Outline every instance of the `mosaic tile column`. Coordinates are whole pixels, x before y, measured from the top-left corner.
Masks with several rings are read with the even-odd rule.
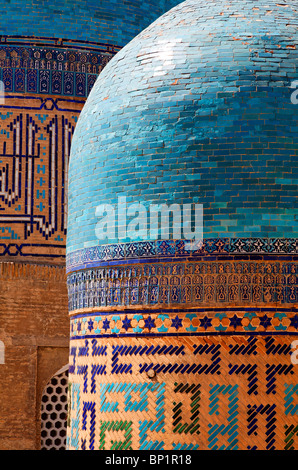
[[[42,390],[55,372],[68,363],[69,327],[65,270],[67,215],[68,167],[72,137],[83,106],[98,76],[113,56],[139,32],[169,8],[177,4],[180,0],[146,0],[142,1],[112,0],[82,0],[60,1],[10,0],[1,3],[0,28],[0,269],[1,295],[0,318],[0,398],[1,408],[0,431],[0,450],[39,449],[41,444],[41,420],[45,419],[41,409]],[[55,428],[48,432],[55,435]]]
[[[275,240],[255,240],[257,255],[248,255],[246,250],[252,250],[251,240],[240,250],[226,240],[207,240],[200,252],[188,257],[183,252],[184,241],[163,243],[154,247],[159,254],[154,256],[119,258],[109,247],[105,247],[106,257],[101,260],[102,267],[94,267],[95,261],[94,251],[86,250],[82,259],[72,260],[77,270],[68,276],[71,323],[70,360],[70,399],[68,444],[70,449],[176,449],[286,449],[297,448],[297,367],[292,360],[295,355],[290,343],[298,339],[297,291],[297,248],[287,240],[282,240],[284,250],[272,259],[268,253],[276,248]],[[128,244],[120,247],[128,251],[132,247]],[[225,260],[219,260],[225,254]]]
[[[160,18],[118,53],[107,65],[94,86],[83,109],[74,134],[70,161],[67,263],[70,322],[70,367],[68,449],[109,450],[298,449],[297,407],[298,393],[297,342],[298,338],[297,231],[297,107],[291,99],[297,53],[297,0],[285,5],[263,0],[255,7],[247,0],[230,0],[226,2],[187,0]],[[128,204],[141,202],[147,209],[152,204],[202,204],[204,208],[204,238],[202,246],[191,252],[182,237],[170,239],[136,237],[102,241],[97,238],[97,207],[101,204],[116,206],[119,197],[125,195]]]

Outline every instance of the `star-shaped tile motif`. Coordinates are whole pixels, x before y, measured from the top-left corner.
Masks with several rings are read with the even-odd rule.
[[[110,326],[110,323],[106,318],[103,323],[103,328],[106,332],[108,330]]]
[[[128,319],[127,316],[126,316],[122,323],[123,328],[127,331],[130,327],[131,329],[131,320]]]
[[[155,322],[151,317],[150,315],[149,317],[145,319],[145,328],[148,328],[150,330],[155,327]]]
[[[177,331],[181,326],[182,328],[182,319],[180,318],[176,315],[176,316],[173,320],[172,318],[172,322],[171,326],[176,328]]]
[[[200,319],[200,327],[203,327],[206,331],[206,329],[211,327],[212,325],[211,319],[209,318],[205,315],[206,316],[202,319]]]
[[[242,326],[242,319],[235,315],[231,318],[230,319],[230,326],[234,327],[235,329],[238,326]]]
[[[267,317],[266,313],[263,317],[260,317],[260,325],[264,327],[265,329],[269,326],[271,326],[271,318]]]
[[[291,318],[290,319],[290,326],[292,326],[297,329],[298,327],[298,316],[296,313],[295,316]]]
[[[89,319],[88,324],[88,330],[91,331],[93,330],[94,323],[93,323],[92,319]]]

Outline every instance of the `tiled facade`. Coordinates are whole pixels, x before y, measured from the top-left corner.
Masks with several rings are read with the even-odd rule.
[[[55,1],[48,4],[16,0],[6,4],[0,18],[0,79],[4,86],[5,97],[0,99],[0,257],[42,260],[64,263],[65,257],[67,208],[68,160],[72,135],[81,110],[98,76],[109,61],[121,48],[160,15],[179,2],[175,0],[164,1],[134,2],[134,6],[124,1],[103,3],[89,1],[61,2]],[[14,19],[13,26],[8,19],[12,14]]]
[[[21,38],[4,36],[0,49],[0,77],[5,87],[5,96],[0,105],[1,160],[0,223],[0,256],[7,258],[11,256],[26,260],[31,259],[43,259],[64,263],[66,239],[68,167],[71,140],[78,117],[88,95],[92,88],[97,77],[111,58],[121,48],[102,44],[92,48],[85,42],[77,43],[74,49],[72,41],[39,38],[42,45],[36,45],[37,39],[33,37]]]
[[[49,95],[87,97],[98,75],[113,55],[120,50],[120,47],[112,44],[90,44],[85,41],[77,41],[74,46],[73,41],[60,39],[28,37],[20,39],[18,36],[3,37],[0,46],[0,78],[4,84],[6,93],[12,92],[19,93],[38,93]]]
[[[5,97],[5,104],[0,109],[1,154],[0,167],[0,257],[15,257],[22,260],[35,259],[48,259],[52,261],[65,261],[65,252],[67,213],[67,185],[68,163],[71,139],[83,102],[78,98],[59,97],[51,95],[21,95],[9,93]]]
[[[226,2],[187,0],[164,15],[115,55],[99,76],[80,115],[74,134],[70,159],[67,249],[67,265],[70,321],[69,420],[67,444],[69,449],[145,450],[256,449],[298,449],[297,407],[298,392],[297,351],[298,340],[297,223],[297,107],[292,100],[292,82],[296,79],[298,3],[279,4],[271,0],[254,3],[244,0],[230,0]],[[120,196],[126,196],[127,203],[141,203],[147,208],[152,204],[202,204],[204,208],[204,243],[194,251],[189,250],[184,239],[139,238],[137,230],[132,238],[98,240],[96,229],[98,219],[95,209],[102,204],[117,205]]]
[[[70,368],[73,377],[70,387],[71,404],[68,446],[74,450],[128,450],[132,449],[151,450],[215,450],[220,449],[235,450],[239,449],[252,450],[297,449],[297,387],[295,366],[289,360],[292,337],[288,335],[209,335],[207,331],[204,336],[187,336],[183,333],[171,336],[135,336],[125,340],[116,336],[104,341],[99,338],[72,341],[70,353]]]
[[[41,442],[40,410],[43,389],[57,371],[67,364],[69,345],[69,322],[67,308],[67,288],[65,274],[65,260],[67,217],[68,162],[72,136],[82,108],[98,76],[109,61],[121,48],[167,9],[177,4],[178,0],[114,1],[103,2],[96,0],[52,1],[10,0],[1,3],[0,28],[0,267],[1,289],[0,326],[0,409],[0,450],[39,449]]]

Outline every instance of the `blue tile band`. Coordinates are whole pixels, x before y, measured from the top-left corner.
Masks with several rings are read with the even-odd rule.
[[[123,265],[136,263],[157,262],[185,260],[191,262],[196,260],[223,257],[227,259],[245,257],[252,257],[261,259],[265,256],[267,258],[285,256],[289,259],[297,260],[298,248],[298,241],[294,238],[275,239],[259,238],[223,238],[221,239],[215,238],[204,240],[202,246],[197,250],[189,250],[186,246],[187,241],[183,240],[162,240],[143,242],[123,243],[107,245],[101,245],[90,248],[83,248],[67,255],[67,272],[71,272],[92,267],[96,267],[123,264]]]

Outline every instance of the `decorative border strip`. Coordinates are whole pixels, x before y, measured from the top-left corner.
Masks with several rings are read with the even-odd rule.
[[[298,304],[298,262],[228,260],[230,261],[213,261],[140,264],[131,266],[99,267],[71,273],[67,278],[69,305],[69,312],[88,308],[132,306],[142,306],[147,305],[151,308],[160,305],[166,308],[172,305],[208,306],[217,305],[276,304]]]
[[[151,311],[146,313],[139,311],[134,313],[118,312],[111,315],[102,312],[98,312],[75,315],[71,318],[70,340],[109,337],[163,336],[173,336],[220,335],[255,334],[259,335],[276,334],[290,334],[298,335],[298,312],[289,315],[289,309],[237,309],[226,311],[219,309],[212,314],[206,311],[197,312],[193,310],[177,311],[171,313],[166,310],[161,313]]]
[[[26,38],[27,42],[15,40],[8,41],[7,37],[4,45],[0,36],[0,80],[4,81],[5,93],[13,92],[20,93],[42,93],[55,95],[74,96],[86,98],[90,92],[99,74],[108,62],[122,48],[106,44],[98,45],[91,43],[86,48],[86,44],[79,42],[60,41],[50,42],[45,38],[39,41],[32,38]]]
[[[216,238],[214,239],[205,239],[200,250],[190,251],[185,249],[186,240],[163,240],[114,244],[97,246],[75,251],[71,253],[67,253],[66,260],[67,272],[91,267],[100,266],[103,262],[126,261],[130,263],[135,262],[144,262],[144,260],[154,261],[176,261],[183,258],[192,259],[201,258],[205,256],[232,255],[298,255],[298,239],[294,238],[278,238],[274,239],[266,238]]]
[[[0,256],[14,256],[31,257],[54,258],[60,258],[65,259],[65,246],[56,244],[28,244],[24,243],[20,244],[11,243],[7,244],[0,243]],[[44,249],[44,253],[37,253],[33,250],[38,249],[40,250]],[[57,249],[58,253],[54,251]],[[0,220],[1,223],[1,217]]]
[[[23,46],[35,46],[52,47],[57,48],[57,46],[70,49],[92,50],[93,51],[95,50],[99,52],[115,53],[122,49],[122,46],[119,46],[107,43],[99,43],[91,41],[87,41],[61,38],[55,38],[32,36],[18,36],[0,35],[0,41],[1,45],[4,44]]]

